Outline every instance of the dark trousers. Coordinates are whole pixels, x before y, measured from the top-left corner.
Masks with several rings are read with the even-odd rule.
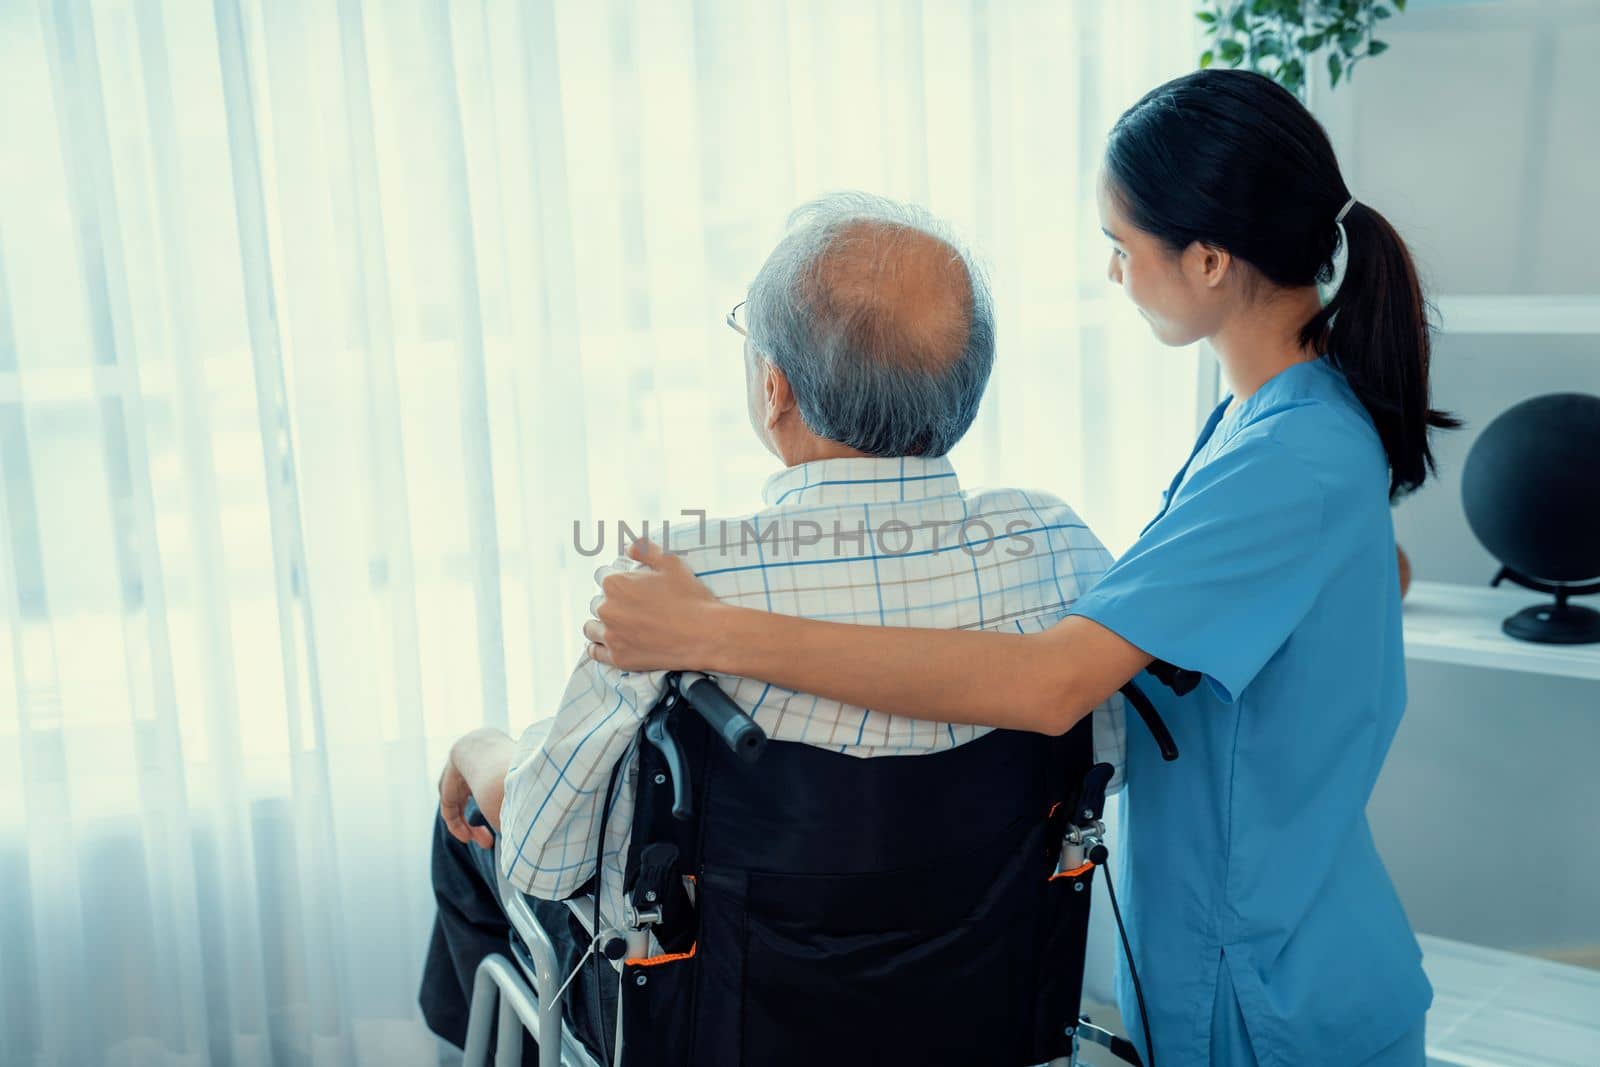
[[[472,986],[477,966],[489,954],[509,955],[510,925],[498,902],[493,852],[455,840],[439,818],[435,819],[431,862],[433,887],[438,909],[423,972],[419,1001],[426,1022],[433,1032],[460,1048],[465,1044]],[[602,958],[592,955],[585,963],[585,972],[572,980],[565,995],[564,1014],[568,1026],[599,1061],[608,1064],[615,1023],[617,988],[616,971]],[[566,904],[529,898],[535,917],[552,939],[561,978],[569,976],[588,947],[590,937]],[[524,1064],[535,1067],[538,1053],[530,1039],[524,1043]]]

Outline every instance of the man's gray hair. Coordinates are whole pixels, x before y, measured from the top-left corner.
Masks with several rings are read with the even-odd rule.
[[[943,456],[960,440],[974,419],[993,364],[995,336],[991,299],[985,274],[945,226],[925,210],[867,193],[834,193],[799,207],[790,217],[788,232],[767,260],[748,291],[748,320],[752,345],[788,377],[804,425],[820,436],[875,456]]]

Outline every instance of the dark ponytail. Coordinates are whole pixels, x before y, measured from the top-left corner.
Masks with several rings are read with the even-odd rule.
[[[1347,262],[1344,280],[1331,299],[1301,331],[1301,343],[1330,355],[1373,418],[1390,462],[1392,498],[1419,488],[1436,467],[1427,435],[1430,428],[1457,428],[1460,421],[1429,406],[1430,333],[1426,304],[1409,249],[1383,215],[1357,201],[1342,222],[1347,239]]]
[[[1279,287],[1304,287],[1330,282],[1341,237],[1337,216],[1351,198],[1326,133],[1298,99],[1269,78],[1246,71],[1212,69],[1183,76],[1150,92],[1119,119],[1109,137],[1105,164],[1110,191],[1132,224],[1180,252],[1194,242],[1221,247]],[[1454,428],[1460,422],[1429,406],[1430,336],[1426,304],[1410,253],[1396,231],[1374,210],[1356,201],[1342,219],[1348,255],[1345,276],[1332,300],[1301,329],[1301,343],[1336,364],[1370,415],[1389,459],[1391,497],[1420,487],[1435,467],[1428,436],[1429,428]]]

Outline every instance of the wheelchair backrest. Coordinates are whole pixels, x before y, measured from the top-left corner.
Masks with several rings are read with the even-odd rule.
[[[1057,874],[1061,835],[1094,758],[1088,721],[1061,738],[997,731],[951,750],[929,755],[863,759],[797,743],[771,742],[753,766],[739,760],[685,707],[670,723],[690,778],[694,815],[686,821],[671,817],[671,770],[655,747],[643,745],[628,880],[659,866],[663,843],[675,847],[678,870],[692,884],[695,902],[686,915],[666,917],[663,956],[626,962],[622,983],[626,1060],[630,1065],[939,1064],[1033,1065],[1065,1053],[1078,1015],[1092,868]]]

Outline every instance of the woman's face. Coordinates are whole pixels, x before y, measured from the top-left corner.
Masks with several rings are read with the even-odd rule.
[[[1195,243],[1178,253],[1153,236],[1128,223],[1102,175],[1097,185],[1101,226],[1112,245],[1107,278],[1120,285],[1163,344],[1183,347],[1215,333],[1225,312],[1223,278],[1227,274],[1228,255]]]

